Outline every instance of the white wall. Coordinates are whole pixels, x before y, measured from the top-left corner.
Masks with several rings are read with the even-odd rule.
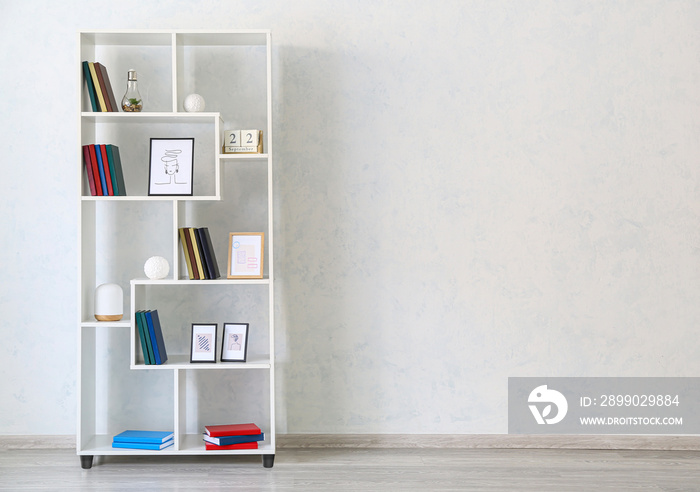
[[[700,115],[700,3],[693,1],[436,1],[241,2],[225,1],[73,1],[68,9],[60,2],[2,0],[0,7],[0,91],[3,101],[0,131],[2,282],[0,286],[0,434],[71,434],[75,431],[76,391],[76,208],[73,170],[76,144],[74,69],[77,29],[122,28],[271,28],[274,45],[278,314],[278,412],[281,432],[396,433],[506,433],[508,376],[697,376],[700,369],[700,201],[699,197]]]

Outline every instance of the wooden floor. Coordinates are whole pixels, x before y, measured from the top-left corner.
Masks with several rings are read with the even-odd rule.
[[[34,449],[0,450],[0,490],[101,491],[204,490],[287,491],[442,491],[452,490],[493,491],[700,491],[700,451],[645,451],[501,449],[279,449],[273,469],[264,469],[258,457],[97,457],[91,470],[83,470],[74,451],[65,449]]]

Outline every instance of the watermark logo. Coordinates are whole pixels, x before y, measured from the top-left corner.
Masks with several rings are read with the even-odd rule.
[[[538,424],[542,425],[547,424],[555,424],[561,422],[567,414],[568,408],[568,403],[563,394],[558,391],[552,389],[548,389],[547,385],[542,385],[535,388],[530,394],[528,398],[529,408]],[[553,405],[556,406],[556,415],[552,416]]]

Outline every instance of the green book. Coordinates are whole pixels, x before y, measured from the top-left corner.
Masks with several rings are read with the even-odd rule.
[[[140,335],[143,334],[143,340],[145,341],[146,349],[144,353],[144,359],[146,364],[151,365],[155,364],[155,358],[149,332],[148,331],[148,327],[145,315],[145,311],[137,311],[137,320],[139,325],[139,329]]]

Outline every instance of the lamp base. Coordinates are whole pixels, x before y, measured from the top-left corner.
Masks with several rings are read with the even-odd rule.
[[[123,318],[123,314],[111,315],[99,315],[95,314],[95,318],[99,321],[118,321],[122,319]]]

